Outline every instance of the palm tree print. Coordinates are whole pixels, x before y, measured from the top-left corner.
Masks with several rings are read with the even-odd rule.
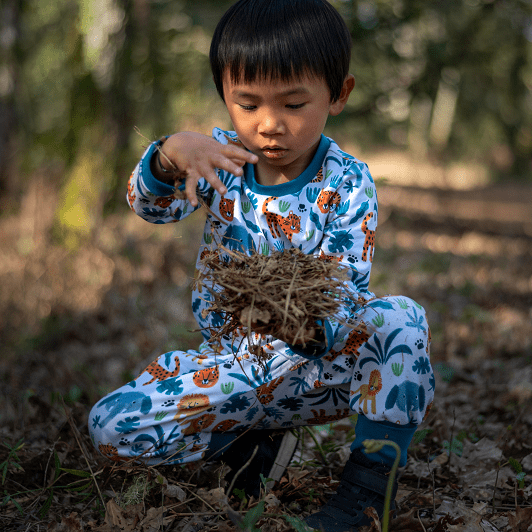
[[[370,339],[366,344],[365,347],[375,355],[373,356],[369,356],[362,358],[359,365],[361,369],[367,362],[373,362],[378,365],[383,366],[387,364],[391,357],[399,353],[413,355],[412,351],[408,345],[404,344],[399,344],[392,348],[390,348],[395,338],[403,329],[401,328],[397,328],[388,335],[383,347],[377,334],[373,335],[371,339],[374,339],[375,347],[369,343]]]
[[[232,377],[248,385],[252,388],[257,388],[263,385],[272,380],[271,366],[275,360],[269,360],[265,365],[265,370],[263,373],[264,377],[261,376],[258,369],[254,366],[251,367],[252,374],[251,378],[244,374],[244,375],[237,373],[229,373],[228,376]]]
[[[313,403],[309,403],[309,405],[315,405],[324,404],[332,401],[335,407],[340,403],[348,403],[349,394],[349,390],[343,390],[340,388],[330,387],[326,387],[323,391],[305,394],[302,396],[309,399],[312,398],[321,398]]]
[[[407,311],[407,315],[411,321],[405,323],[406,326],[415,328],[419,331],[426,332],[426,329],[422,325],[424,318],[422,314],[418,317],[417,313],[416,308],[413,308],[413,316],[409,313]]]

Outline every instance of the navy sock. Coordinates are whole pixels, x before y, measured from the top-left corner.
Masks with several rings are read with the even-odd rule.
[[[401,451],[400,466],[405,466],[407,459],[407,451],[414,434],[419,426],[414,424],[400,425],[385,421],[379,422],[373,421],[364,416],[359,413],[355,431],[355,439],[350,447],[352,451],[359,449],[364,450],[363,441],[369,439],[394,441],[400,447]],[[394,448],[386,444],[379,452],[366,454],[367,458],[375,462],[379,462],[390,467],[392,466],[396,457],[396,452]]]

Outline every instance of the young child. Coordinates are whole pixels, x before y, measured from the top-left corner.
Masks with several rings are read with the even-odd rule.
[[[368,289],[378,212],[375,185],[366,165],[344,151],[322,133],[328,116],[341,113],[356,82],[349,72],[351,38],[346,26],[337,12],[324,0],[239,0],[223,16],[214,34],[210,57],[215,82],[236,131],[214,129],[212,137],[189,132],[178,133],[150,145],[129,180],[128,203],[139,216],[154,224],[180,221],[206,203],[209,208],[198,260],[210,253],[225,254],[216,245],[251,253],[297,248],[320,259],[337,261],[350,271],[352,289],[367,303],[346,305],[341,314],[309,329],[304,346],[265,327],[255,328],[252,340],[271,355],[265,372],[249,353],[245,327],[241,338],[223,337],[222,349],[210,341],[208,331],[222,324],[221,316],[208,311],[210,294],[197,285],[192,296],[192,308],[205,337],[197,351],[172,351],[158,357],[139,377],[97,402],[89,417],[91,439],[101,453],[114,460],[137,458],[151,464],[178,464],[217,457],[238,470],[258,445],[258,453],[241,479],[248,493],[258,495],[261,471],[268,478],[277,461],[277,479],[295,449],[288,429],[304,425],[322,425],[357,413],[356,437],[336,495],[317,513],[305,519],[309,526],[329,531],[355,530],[369,522],[362,510],[372,505],[382,516],[387,476],[396,454],[388,445],[376,454],[364,454],[362,442],[367,439],[387,439],[400,445],[402,466],[412,437],[433,401],[434,379],[429,360],[430,333],[423,308],[406,297],[376,298]],[[355,328],[345,325],[346,319],[359,325]]]

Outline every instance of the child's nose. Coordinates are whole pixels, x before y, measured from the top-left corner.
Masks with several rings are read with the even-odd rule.
[[[282,133],[284,128],[282,122],[274,113],[268,113],[263,116],[259,124],[258,131],[260,134],[267,135],[272,135]]]

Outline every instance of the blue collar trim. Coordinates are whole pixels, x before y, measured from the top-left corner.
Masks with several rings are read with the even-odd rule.
[[[299,192],[315,177],[322,165],[331,143],[330,139],[322,134],[316,153],[309,165],[298,177],[286,183],[277,185],[267,186],[259,184],[255,179],[254,166],[248,163],[244,166],[244,173],[246,182],[251,191],[263,195],[276,196],[278,197]]]

